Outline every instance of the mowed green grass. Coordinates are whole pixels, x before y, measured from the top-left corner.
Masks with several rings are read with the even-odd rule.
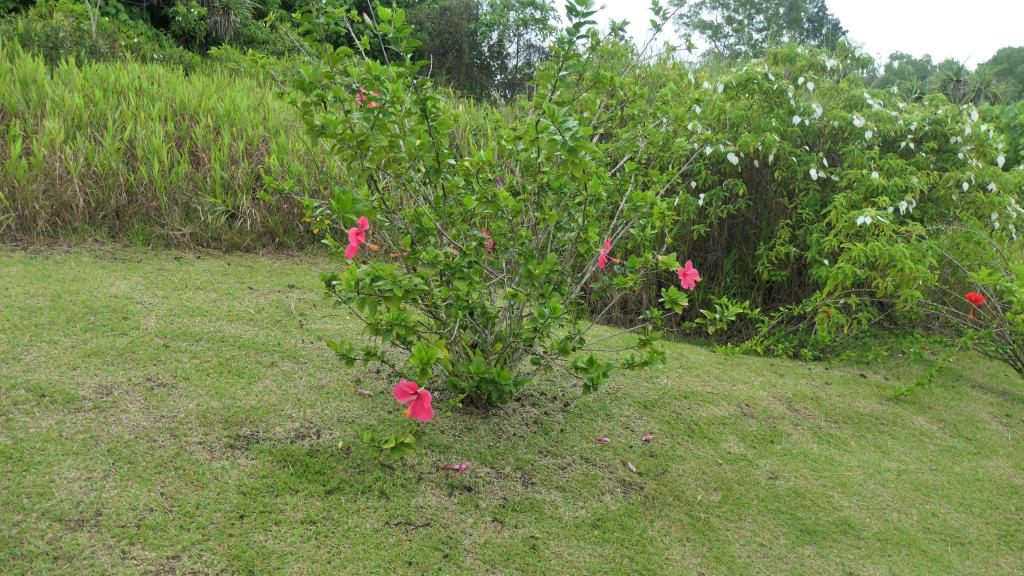
[[[395,464],[381,464],[354,439],[354,430],[376,423],[391,430],[404,422],[385,382],[371,370],[339,366],[322,341],[355,330],[352,320],[322,299],[316,273],[328,264],[309,257],[207,256],[101,248],[71,251],[0,250],[0,573],[7,574],[828,574],[1024,574],[1024,384],[1004,367],[968,354],[950,363],[932,385],[906,400],[893,400],[890,392],[919,376],[928,364],[896,356],[879,364],[805,363],[723,355],[692,345],[670,344],[668,366],[647,372],[618,374],[599,392],[583,397],[575,385],[555,377],[534,383],[519,402],[485,414],[465,410],[426,425],[420,450]],[[464,460],[473,467],[460,477],[439,467]],[[374,391],[370,398],[354,393],[353,386]]]

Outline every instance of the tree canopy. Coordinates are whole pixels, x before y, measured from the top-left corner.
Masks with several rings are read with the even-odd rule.
[[[994,80],[1000,84],[1007,100],[1014,101],[1024,99],[1024,46],[1018,47],[1006,47],[999,50],[991,59],[979,66],[979,70],[991,74]]]
[[[847,34],[840,22],[828,9],[824,0],[693,0],[673,0],[672,5],[679,9],[675,21],[677,29],[682,35],[695,37],[706,45],[709,54],[725,58],[738,58],[755,56],[774,44],[791,42],[831,49]]]

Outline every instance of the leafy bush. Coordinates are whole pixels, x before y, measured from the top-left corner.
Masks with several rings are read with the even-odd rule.
[[[175,2],[168,10],[167,14],[170,19],[169,30],[181,43],[194,47],[199,47],[205,40],[209,32],[208,9],[195,0]]]
[[[0,0],[0,15],[20,9],[26,6],[29,3],[25,0]]]
[[[321,171],[313,160],[320,153],[303,145],[300,125],[291,108],[274,97],[268,86],[247,78],[206,70],[186,76],[181,70],[153,64],[126,62],[50,66],[14,45],[1,44],[0,52],[0,230],[6,236],[65,236],[85,225],[119,237],[142,225],[152,227],[159,238],[172,243],[230,248],[307,242],[300,203],[277,193],[264,179],[287,181],[292,188],[314,197],[328,193],[339,171],[329,164]]]
[[[80,62],[131,59],[147,62],[158,62],[181,67],[186,70],[192,69],[198,61],[197,56],[177,46],[171,38],[140,22],[123,15],[115,19],[95,12],[95,29],[87,5],[73,0],[40,0],[30,9],[13,17],[0,20],[0,38],[20,44],[27,50],[40,55],[52,66],[66,59],[74,59]]]
[[[345,360],[386,360],[400,374],[444,382],[452,390],[486,402],[508,399],[531,374],[530,363],[547,368],[566,356],[571,369],[600,383],[610,365],[606,357],[583,355],[582,319],[630,324],[640,317],[659,327],[667,319],[653,304],[679,312],[678,328],[696,327],[752,350],[805,354],[840,335],[884,321],[918,323],[933,319],[921,305],[938,290],[947,228],[974,228],[1003,246],[1015,242],[1021,172],[1006,170],[1004,137],[971,106],[955,106],[939,94],[910,103],[897,93],[866,88],[865,73],[874,63],[844,42],[832,53],[792,46],[768,51],[764,57],[719,71],[698,68],[671,58],[641,58],[630,45],[584,31],[589,8],[574,3],[569,18],[580,18],[553,48],[555,56],[535,77],[531,96],[506,107],[469,106],[431,89],[408,59],[381,66],[342,50],[326,53],[324,67],[308,70],[301,85],[303,115],[313,136],[328,141],[349,168],[347,192],[324,204],[311,203],[313,220],[340,253],[346,231],[359,216],[370,216],[372,236],[387,256],[325,277],[332,293],[357,311],[375,340],[361,349],[348,342],[335,345]],[[707,280],[691,300],[673,286],[674,254],[693,256]],[[411,49],[400,16],[383,10],[379,32],[396,42],[395,54]],[[604,237],[610,237],[617,262],[609,274],[593,274]],[[390,356],[380,342],[394,344],[406,353]],[[654,354],[622,363],[656,361]]]
[[[605,143],[598,128],[619,114],[584,92],[593,80],[601,81],[608,93],[626,89],[630,106],[645,106],[628,73],[633,47],[604,39],[586,26],[591,10],[570,3],[570,25],[554,47],[555,59],[535,79],[534,97],[513,108],[469,109],[490,131],[462,143],[448,133],[463,121],[467,110],[431,86],[412,57],[413,43],[402,11],[377,9],[377,39],[405,58],[384,65],[343,50],[326,50],[322,65],[307,68],[298,84],[300,109],[312,136],[329,144],[346,168],[346,187],[327,202],[309,202],[310,216],[329,244],[350,263],[323,278],[331,294],[350,307],[365,324],[369,341],[338,341],[331,346],[345,361],[380,361],[421,386],[444,385],[455,397],[481,404],[510,401],[539,372],[560,368],[578,377],[585,392],[598,388],[614,367],[639,368],[662,361],[659,325],[686,306],[687,295],[675,286],[664,288],[660,300],[636,314],[628,337],[593,339],[590,330],[603,315],[587,313],[588,299],[631,293],[652,277],[666,277],[692,290],[699,277],[667,250],[678,220],[673,199],[646,182],[669,182],[671,174],[655,174],[630,160],[645,145],[641,138]],[[637,126],[632,136],[643,136],[647,126]],[[594,61],[607,65],[595,75]],[[377,257],[365,257],[379,244]],[[396,390],[396,399],[413,397]]]
[[[989,109],[986,118],[996,123],[1008,139],[1006,158],[1006,164],[1007,168],[1020,169],[1024,159],[1024,101],[1013,104]]]
[[[1005,362],[1020,374],[1024,376],[1024,265],[1018,258],[1013,258],[999,238],[972,228],[951,227],[942,231],[937,257],[940,263],[934,287],[915,302],[918,309],[926,316],[939,322],[950,334],[958,337],[963,346],[972,347],[991,357]],[[993,213],[992,228],[998,226],[998,214]],[[1024,215],[1024,211],[1016,208],[1017,214]]]
[[[685,318],[729,341],[757,336],[747,347],[762,351],[794,352],[794,345],[826,344],[835,334],[867,326],[881,319],[916,321],[909,305],[935,281],[938,239],[933,230],[952,224],[974,226],[1011,241],[1016,199],[1021,190],[1021,173],[1005,171],[1005,142],[993,124],[982,120],[976,108],[954,106],[939,95],[914,104],[894,93],[866,89],[863,72],[872,63],[843,42],[833,54],[795,46],[772,50],[764,58],[737,65],[718,73],[668,61],[649,65],[634,81],[647,96],[641,108],[600,92],[580,98],[608,98],[608,106],[621,111],[617,124],[603,126],[602,137],[613,143],[627,138],[632,125],[658,127],[642,134],[646,147],[630,160],[656,174],[679,174],[666,185],[686,226],[669,250],[699,257],[708,280]],[[618,303],[627,314],[655,298],[665,281],[650,286],[634,301],[622,298]],[[988,221],[994,212],[1002,215],[1003,229],[992,229]],[[598,301],[591,308],[600,310],[608,302]]]

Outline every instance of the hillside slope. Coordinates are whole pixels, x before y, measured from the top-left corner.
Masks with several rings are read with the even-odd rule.
[[[693,345],[670,344],[668,366],[643,373],[618,373],[609,385],[589,397],[556,378],[529,386],[522,402],[487,414],[464,412],[432,421],[417,453],[393,465],[381,465],[354,438],[354,430],[381,420],[390,428],[402,420],[386,382],[361,368],[345,369],[332,358],[322,341],[353,329],[352,321],[322,300],[316,274],[326,263],[303,257],[208,256],[113,249],[29,252],[0,248],[0,565],[4,573],[89,574],[283,573],[289,574],[1024,574],[1024,386],[1011,371],[968,355],[942,370],[933,385],[904,401],[891,400],[891,391],[921,375],[927,364],[898,357],[877,363],[819,363],[723,356]],[[473,466],[459,477],[439,467],[464,460]],[[355,393],[353,386],[374,391],[369,398]]]

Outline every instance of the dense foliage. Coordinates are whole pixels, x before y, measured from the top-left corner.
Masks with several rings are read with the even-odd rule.
[[[399,376],[439,385],[476,403],[509,401],[537,372],[563,366],[578,375],[587,391],[601,384],[615,364],[632,369],[661,361],[658,329],[667,314],[681,313],[687,298],[679,288],[665,286],[660,305],[636,311],[633,342],[616,342],[628,355],[613,363],[593,353],[606,347],[588,336],[600,313],[587,315],[588,300],[635,292],[647,277],[683,278],[685,269],[668,250],[678,218],[669,187],[652,188],[668,176],[652,174],[631,159],[643,153],[645,126],[626,131],[630,140],[608,138],[601,127],[616,121],[621,103],[635,110],[645,104],[633,86],[631,48],[619,43],[606,43],[584,25],[590,13],[585,5],[570,5],[570,25],[554,45],[555,57],[536,77],[531,96],[510,109],[465,106],[447,99],[417,72],[404,13],[379,8],[374,37],[405,58],[385,66],[347,51],[329,51],[321,65],[305,70],[299,86],[301,111],[313,136],[328,143],[347,168],[343,187],[330,201],[309,203],[316,227],[349,263],[339,273],[325,276],[329,290],[366,324],[369,341],[340,341],[333,346],[345,360],[379,361],[392,366]],[[480,130],[462,141],[448,137],[454,126],[467,124]],[[380,254],[366,257],[371,244],[380,244]],[[629,91],[614,102],[601,95]]]
[[[676,22],[679,32],[685,36],[693,36],[707,47],[709,55],[726,60],[761,55],[769,46],[795,43],[831,49],[846,36],[846,31],[835,16],[831,13],[823,0],[673,0],[669,3],[677,8]]]
[[[160,62],[191,70],[200,60],[196,55],[177,46],[170,37],[141,22],[127,18],[113,18],[100,15],[87,4],[73,0],[41,0],[25,11],[0,20],[0,39],[14,41],[40,55],[52,66],[65,59],[74,59],[80,62],[132,59],[145,62]]]
[[[976,70],[972,70],[962,61],[949,59],[934,64],[930,55],[917,57],[901,52],[892,53],[873,80],[874,85],[881,88],[896,87],[906,98],[919,99],[928,94],[942,94],[953,103],[982,105],[992,103],[1014,103],[1024,98],[1021,87],[1024,82],[1024,48],[1007,47],[1000,50],[988,61],[978,66]]]
[[[413,322],[413,333],[387,333],[405,354],[380,345],[359,357],[388,361],[409,377],[408,362],[432,362],[428,375],[481,402],[511,397],[532,372],[519,364],[564,365],[596,385],[612,363],[639,365],[655,361],[659,331],[698,332],[747,350],[814,356],[851,331],[879,325],[940,328],[950,334],[1004,338],[999,356],[1015,343],[1017,272],[999,256],[1016,263],[1024,115],[1020,104],[993,106],[1017,52],[1007,49],[973,73],[961,64],[895,54],[882,69],[845,41],[822,40],[836,26],[814,2],[787,4],[761,14],[770,27],[738,41],[740,61],[681,61],[670,51],[652,55],[623,40],[620,26],[601,34],[589,25],[590,3],[571,4],[572,27],[555,39],[551,4],[541,0],[407,2],[408,11],[388,11],[385,23],[369,5],[340,2],[271,4],[191,2],[149,6],[145,15],[116,1],[96,3],[45,0],[0,20],[0,29],[39,58],[7,43],[0,52],[1,231],[8,237],[62,236],[84,228],[111,234],[221,247],[309,243],[311,226],[346,249],[345,235],[361,215],[369,218],[370,260],[331,279],[337,296],[368,298],[360,282],[369,282],[377,299],[415,297],[420,316],[379,318],[393,311],[378,306],[367,319],[378,327]],[[650,332],[634,359],[583,354],[587,339],[570,337],[591,319],[635,327],[638,321]],[[300,110],[313,136],[331,145],[333,158],[304,142],[293,112],[272,95],[273,86],[312,60],[298,91]],[[690,258],[705,279],[698,290],[684,295],[674,272]],[[986,296],[986,304],[963,323],[967,291]],[[804,31],[786,29],[788,9],[803,14]],[[655,4],[660,25],[682,16]],[[747,4],[705,3],[706,10],[739,10]],[[342,355],[353,360],[357,350],[338,343]],[[769,47],[785,38],[804,44]],[[486,279],[487,290],[466,288]]]
[[[1023,369],[1017,275],[996,268],[962,232],[966,231],[1000,251],[1015,250],[1023,172],[1007,162],[1007,141],[977,108],[934,95],[908,101],[898,90],[872,90],[864,73],[874,63],[843,41],[831,52],[791,45],[718,73],[665,56],[652,58],[590,27],[590,3],[569,3],[569,25],[526,92],[509,106],[469,105],[420,77],[404,12],[378,9],[367,34],[397,57],[385,64],[351,50],[326,49],[319,65],[303,70],[298,102],[311,136],[327,143],[346,168],[341,187],[327,201],[306,201],[314,229],[345,259],[341,271],[324,276],[329,293],[365,323],[368,338],[350,337],[331,344],[345,362],[385,363],[400,380],[394,394],[415,420],[431,420],[431,387],[480,403],[509,401],[538,371],[566,367],[593,390],[616,364],[629,368],[658,363],[661,328],[694,329],[728,340],[742,339],[747,350],[808,354],[827,347],[836,337],[883,322],[914,326],[948,317],[947,328],[965,333],[978,347]],[[610,350],[587,339],[590,324],[604,320],[639,329],[635,341],[618,339]],[[415,437],[408,431],[384,438],[368,432],[363,440],[386,452],[407,450]]]
[[[291,189],[314,196],[327,193],[334,168],[321,160],[294,135],[302,129],[291,110],[259,82],[224,72],[204,71],[187,75],[160,65],[122,62],[50,66],[14,45],[0,43],[0,232],[9,237],[68,236],[85,229],[147,243],[160,242],[232,248],[308,243],[297,200],[275,194],[277,181],[289,182]]]

